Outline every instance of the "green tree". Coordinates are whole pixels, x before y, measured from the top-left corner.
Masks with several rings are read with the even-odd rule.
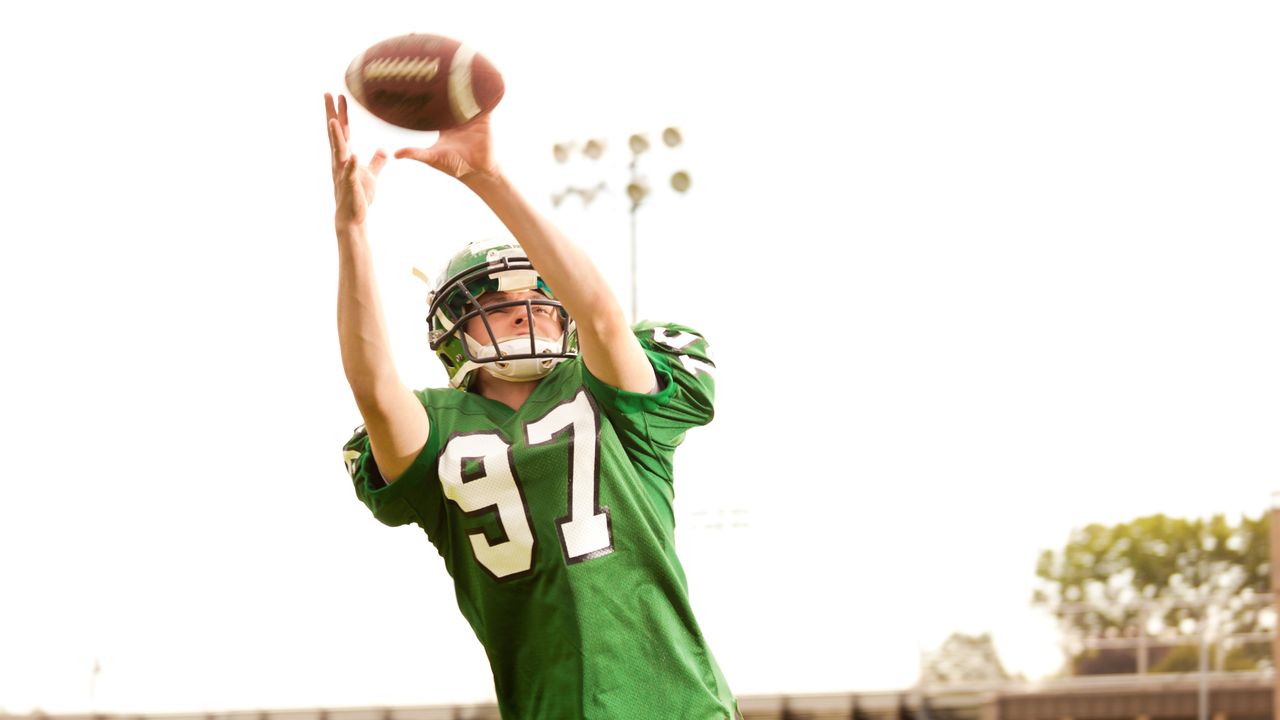
[[[992,638],[988,633],[974,636],[956,632],[951,635],[936,652],[928,653],[922,666],[920,683],[933,685],[947,683],[997,681],[1008,680],[1010,676],[1001,663]]]
[[[1147,634],[1166,648],[1153,656],[1152,671],[1187,669],[1188,646],[1197,644],[1200,622],[1208,622],[1222,634],[1262,632],[1272,616],[1269,603],[1260,602],[1258,596],[1270,590],[1268,519],[1265,513],[1255,520],[1245,516],[1233,525],[1223,515],[1191,520],[1155,515],[1112,526],[1094,524],[1074,531],[1062,551],[1043,551],[1035,569],[1040,582],[1032,601],[1058,616],[1072,663],[1077,673],[1117,672],[1118,653],[1086,650],[1086,638],[1136,637],[1145,621]],[[1262,667],[1270,654],[1243,647],[1224,658],[1230,668],[1243,669]]]

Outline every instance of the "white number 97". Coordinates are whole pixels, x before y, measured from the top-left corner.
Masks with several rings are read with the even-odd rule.
[[[523,492],[512,470],[511,447],[499,434],[487,433],[456,436],[449,440],[439,460],[438,474],[445,495],[468,515],[496,511],[504,537],[491,543],[483,531],[470,532],[469,537],[477,561],[498,579],[507,579],[532,569],[536,540]],[[556,521],[561,546],[566,563],[572,564],[593,559],[613,552],[609,510],[598,506],[598,430],[595,409],[584,390],[579,392],[573,399],[556,407],[540,418],[525,424],[526,446],[532,446],[552,442],[562,433],[571,433],[566,446],[571,460],[567,476],[569,503],[566,515]]]

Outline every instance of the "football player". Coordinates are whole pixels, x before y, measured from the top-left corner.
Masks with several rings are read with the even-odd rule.
[[[340,261],[338,325],[344,369],[364,423],[343,449],[357,496],[387,525],[418,524],[438,550],[455,584],[457,603],[487,652],[503,718],[711,719],[737,717],[736,702],[694,618],[674,540],[672,456],[688,429],[712,420],[715,371],[703,336],[684,326],[645,322],[632,327],[602,276],[586,255],[532,208],[504,175],[492,155],[488,115],[440,134],[433,147],[400,149],[395,157],[417,160],[458,179],[488,205],[516,239],[471,244],[452,258],[430,297],[429,343],[449,375],[449,388],[412,391],[401,382],[393,365],[371,267],[365,220],[386,155],[380,151],[363,167],[351,152],[345,98],[326,95]],[[370,611],[369,620],[402,631],[394,608]]]

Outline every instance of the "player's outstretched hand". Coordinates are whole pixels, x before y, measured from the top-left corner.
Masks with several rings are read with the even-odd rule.
[[[483,113],[464,125],[441,131],[435,144],[426,148],[402,148],[395,153],[396,158],[417,160],[460,180],[483,176],[497,176],[498,170],[492,148],[489,113]]]
[[[346,98],[342,95],[338,96],[336,107],[333,96],[326,92],[325,97],[326,113],[331,151],[331,161],[336,205],[335,222],[339,227],[365,223],[368,207],[373,201],[377,176],[386,162],[388,156],[379,148],[367,166],[361,166],[357,157],[349,151],[349,129]]]

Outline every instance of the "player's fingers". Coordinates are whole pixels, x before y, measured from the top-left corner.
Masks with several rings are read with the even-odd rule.
[[[338,112],[344,139],[349,139],[349,129],[347,104],[345,96],[340,94],[338,98]]]
[[[332,117],[329,121],[329,133],[332,155],[332,160],[335,172],[337,171],[339,164],[347,159],[348,155],[348,148],[337,119]]]
[[[324,93],[326,113],[326,121],[330,120],[336,117],[336,109],[334,103],[333,97],[331,93]]]
[[[333,150],[331,160],[334,179],[337,180],[343,171],[343,166],[352,156],[349,145],[343,136],[338,120],[335,119],[330,122],[330,134]]]
[[[352,154],[347,159],[343,168],[342,181],[353,188],[356,184],[355,177],[359,162],[356,155]]]
[[[428,163],[433,154],[429,148],[401,148],[395,152],[394,157],[398,159],[412,159]]]
[[[328,130],[331,149],[336,155],[338,149],[340,136],[337,126],[338,120],[334,117],[330,117],[327,122],[327,130]]]
[[[402,148],[395,153],[395,157],[399,159],[413,159],[422,162],[435,169],[457,178],[461,178],[472,170],[468,163],[451,152],[434,146],[430,148]]]
[[[369,164],[368,168],[371,174],[372,174],[376,177],[385,165],[388,158],[384,150],[378,149]]]

